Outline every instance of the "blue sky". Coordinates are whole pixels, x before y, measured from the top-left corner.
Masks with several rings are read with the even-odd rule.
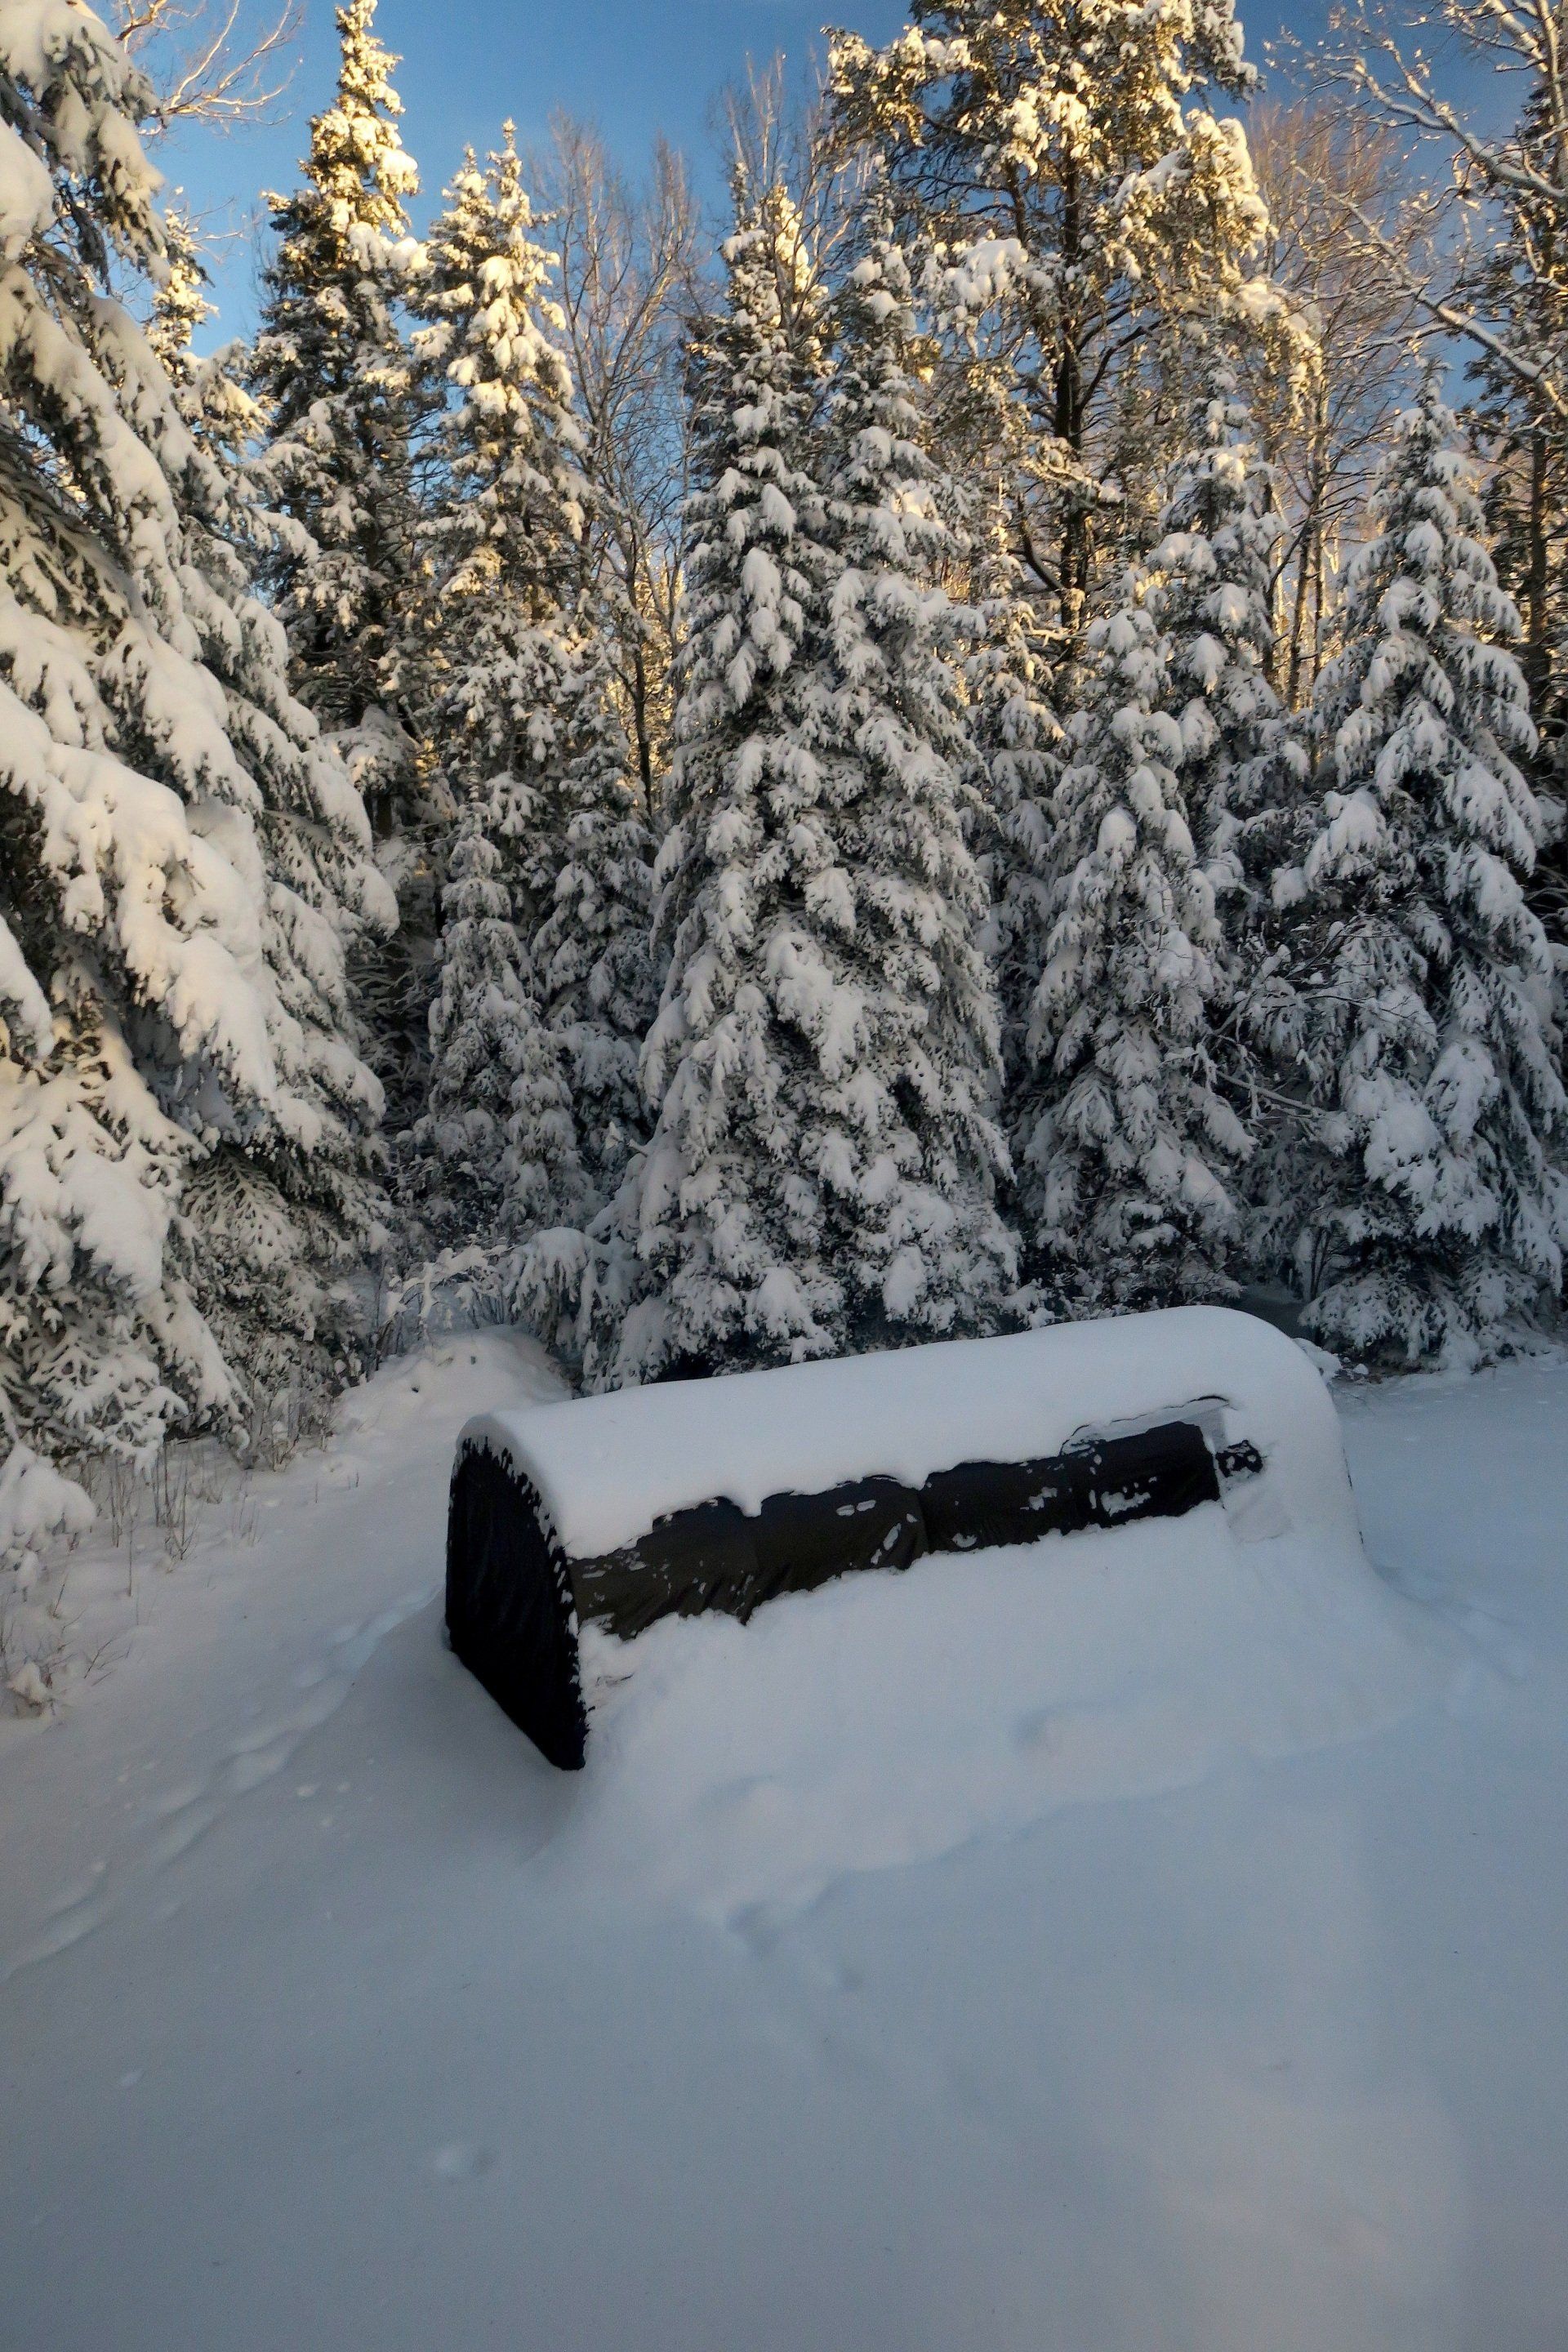
[[[661,131],[688,152],[703,189],[716,185],[709,124],[712,98],[725,82],[743,73],[748,54],[761,62],[781,48],[791,60],[804,60],[819,43],[824,18],[846,22],[876,39],[889,37],[904,19],[903,0],[381,0],[377,30],[403,62],[395,79],[405,103],[404,137],[424,176],[420,218],[468,142],[492,145],[507,114],[516,119],[521,144],[542,134],[556,107],[597,123],[614,151],[635,169]],[[217,259],[216,290],[224,309],[219,331],[244,331],[253,320],[254,254],[251,228],[258,189],[294,184],[310,116],[327,102],[334,81],[336,46],[331,0],[308,0],[301,58],[278,121],[222,137],[197,131],[163,143],[157,161],[213,229],[227,232]],[[1303,36],[1322,21],[1321,0],[1292,7],[1270,3],[1245,15],[1250,53],[1258,58],[1287,16]]]

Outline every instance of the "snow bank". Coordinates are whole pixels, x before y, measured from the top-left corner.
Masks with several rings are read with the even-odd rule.
[[[26,1581],[36,1566],[37,1550],[51,1538],[63,1535],[79,1536],[92,1524],[93,1504],[80,1486],[64,1476],[25,1444],[16,1443],[0,1465],[0,1569],[16,1567]]]
[[[1245,1539],[1219,1504],[1185,1516],[964,1557],[927,1558],[900,1576],[868,1574],[773,1602],[746,1627],[721,1616],[664,1620],[627,1643],[585,1626],[581,1658],[592,1727],[584,1804],[563,1853],[604,1885],[673,1897],[732,1927],[799,1910],[845,1877],[927,1861],[965,1844],[1013,1835],[1064,1806],[1137,1798],[1192,1784],[1234,1759],[1287,1755],[1363,1736],[1397,1719],[1439,1686],[1448,1653],[1373,1576],[1351,1532]]]
[[[654,1891],[742,1930],[809,1904],[842,1877],[926,1860],[973,1841],[1012,1835],[1063,1805],[1121,1800],[1189,1784],[1231,1759],[1296,1752],[1384,1727],[1436,1686],[1444,1658],[1371,1570],[1362,1549],[1333,1406],[1319,1373],[1295,1343],[1258,1320],[1216,1308],[1188,1309],[480,1417],[462,1439],[505,1454],[538,1490],[574,1559],[714,1495],[754,1513],[765,1496],[881,1472],[910,1485],[958,1463],[1047,1456],[1079,1437],[1197,1418],[1215,1450],[1251,1443],[1262,1472],[1225,1481],[1223,1497],[1186,1513],[997,1550],[928,1556],[899,1573],[865,1573],[773,1601],[745,1625],[721,1614],[664,1618],[627,1641],[584,1623],[579,1662],[591,1732],[585,1795],[554,1864],[611,1889]]]
[[[662,1517],[719,1498],[752,1516],[775,1493],[819,1494],[860,1476],[890,1476],[910,1486],[964,1462],[1022,1462],[1055,1454],[1084,1433],[1110,1434],[1205,1410],[1205,1432],[1217,1446],[1251,1441],[1265,1465],[1236,1503],[1235,1532],[1263,1537],[1316,1528],[1331,1541],[1356,1546],[1354,1517],[1333,1408],[1317,1374],[1295,1344],[1258,1319],[1221,1308],[1195,1307],[986,1339],[911,1349],[701,1382],[679,1382],[477,1417],[464,1428],[459,1444],[493,1451],[533,1486],[567,1558],[588,1559],[633,1542]]]

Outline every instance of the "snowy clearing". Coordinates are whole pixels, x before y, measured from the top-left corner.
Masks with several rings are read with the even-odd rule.
[[[139,1586],[141,1623],[122,1662],[47,1723],[0,1723],[5,1832],[0,1926],[7,2079],[0,2250],[7,2340],[38,2352],[532,2346],[562,2352],[1544,2352],[1568,2336],[1568,2044],[1561,1985],[1568,1829],[1568,1365],[1520,1365],[1473,1381],[1412,1381],[1339,1398],[1376,1581],[1258,1565],[1219,1513],[856,1579],[733,1622],[662,1623],[634,1646],[586,1644],[596,1717],[587,1772],[552,1773],[440,1645],[438,1589],[449,1446],[470,1412],[553,1391],[544,1359],[495,1333],[401,1363],[347,1403],[334,1444],[269,1478]]]

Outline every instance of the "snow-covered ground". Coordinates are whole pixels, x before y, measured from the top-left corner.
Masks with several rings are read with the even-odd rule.
[[[440,1646],[438,1593],[447,1460],[454,1430],[476,1408],[551,1392],[543,1360],[494,1333],[400,1365],[351,1402],[334,1444],[207,1511],[179,1565],[126,1576],[134,1618],[52,1723],[0,1723],[0,2341],[38,2352],[1547,2352],[1568,2342],[1568,1366],[1520,1366],[1472,1381],[1414,1381],[1341,1397],[1375,1581],[1271,1579],[1209,1509],[1176,1525],[922,1565],[775,1604],[745,1631],[718,1621],[658,1627],[627,1654],[596,1645],[595,1746],[584,1775],[554,1775]],[[121,1568],[87,1552],[79,1587],[101,1609]]]

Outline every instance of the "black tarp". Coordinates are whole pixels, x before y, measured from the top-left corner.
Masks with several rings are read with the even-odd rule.
[[[575,1620],[579,1616],[627,1637],[665,1615],[716,1611],[746,1619],[766,1601],[861,1569],[905,1568],[925,1553],[1028,1544],[1044,1536],[1182,1514],[1221,1495],[1215,1463],[1199,1426],[1174,1421],[1131,1433],[1088,1437],[1051,1458],[1025,1463],[970,1462],[929,1476],[919,1490],[877,1475],[816,1494],[775,1494],[751,1516],[728,1500],[712,1500],[660,1519],[634,1544],[597,1559],[566,1561],[546,1531],[534,1489],[509,1465],[484,1449],[464,1453],[454,1481],[448,1546],[447,1609],[454,1649],[550,1760],[570,1769],[583,1763],[586,1730],[577,1669]]]
[[[545,1531],[538,1496],[526,1480],[488,1451],[471,1450],[461,1454],[454,1475],[449,1506],[446,1601],[447,1622],[453,1651],[552,1765],[579,1769],[584,1762],[587,1727],[580,1684],[574,1602],[565,1561]]]

